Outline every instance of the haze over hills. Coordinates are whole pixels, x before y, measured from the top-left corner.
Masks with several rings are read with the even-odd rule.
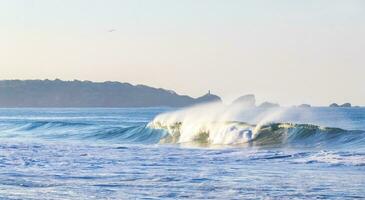
[[[50,80],[0,80],[0,107],[161,107],[165,106],[170,107],[184,107],[202,103],[217,101],[222,102],[220,97],[209,92],[201,97],[195,98],[185,95],[181,95],[171,90],[151,87],[144,85],[133,85],[128,83],[114,82],[110,81],[102,82],[83,81],[75,80],[74,81]],[[266,102],[256,105],[255,95],[249,94],[239,97],[231,103],[243,107],[254,107],[267,108],[278,107],[281,105],[274,103]],[[329,107],[352,107],[351,103],[340,104],[340,105],[333,103]],[[297,107],[312,107],[308,104],[302,104]]]
[[[182,107],[202,103],[214,101],[221,101],[221,98],[208,92],[207,94],[196,99],[186,95],[180,95],[172,91],[159,88],[155,88],[143,85],[132,85],[128,83],[114,82],[102,82],[80,81],[76,80],[72,81],[64,81],[57,79],[55,80],[4,80],[0,81],[0,107],[152,107],[161,106]]]

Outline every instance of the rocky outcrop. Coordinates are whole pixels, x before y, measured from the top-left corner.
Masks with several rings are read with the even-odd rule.
[[[353,106],[349,103],[345,103],[341,105],[338,105],[337,103],[333,103],[328,106],[330,107],[351,107]]]
[[[345,103],[341,105],[339,106],[341,107],[351,107],[351,104],[349,103]]]
[[[255,107],[256,105],[256,100],[254,95],[252,94],[247,94],[249,95],[244,95],[238,98],[232,102],[232,105],[237,105],[243,107],[249,108],[251,107]]]
[[[312,106],[308,104],[302,104],[297,107],[304,108],[308,108]]]
[[[343,108],[351,108],[351,103],[346,103],[339,105],[337,103],[333,103],[328,106],[334,108],[340,107]]]
[[[328,106],[330,107],[340,107],[337,103],[333,103]]]
[[[267,102],[263,102],[259,107],[262,108],[271,108],[280,107],[280,105],[276,103]]]
[[[194,103],[198,104],[202,103],[217,102],[222,102],[222,100],[219,96],[212,94],[209,92],[208,93],[200,97],[196,98]]]

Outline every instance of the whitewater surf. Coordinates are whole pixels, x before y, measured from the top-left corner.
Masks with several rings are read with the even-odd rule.
[[[189,144],[204,147],[222,146],[241,147],[253,146],[270,147],[276,146],[307,147],[345,147],[351,145],[359,146],[365,144],[365,135],[363,130],[349,129],[334,127],[329,127],[311,124],[288,122],[282,120],[294,121],[295,120],[286,118],[289,112],[282,109],[256,110],[232,108],[213,103],[162,113],[155,116],[148,122],[140,123],[110,124],[95,124],[94,122],[80,121],[41,120],[9,121],[0,125],[1,138],[9,138],[26,137],[29,139],[36,139],[59,140],[63,139],[80,141],[84,140],[122,144]],[[245,119],[251,122],[238,121],[236,119]]]
[[[184,109],[160,108],[78,108],[62,109],[54,108],[40,109],[26,108],[0,109],[0,199],[37,199],[41,197],[50,199],[142,199],[147,196],[159,199],[257,199],[257,197],[274,197],[278,199],[310,199],[327,198],[334,199],[365,198],[364,187],[365,171],[365,110],[361,108],[342,109],[338,108],[242,109],[219,106],[213,104]]]

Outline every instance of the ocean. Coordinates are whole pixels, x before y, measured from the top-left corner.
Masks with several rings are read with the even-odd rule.
[[[324,108],[239,109],[235,108],[213,109],[214,105],[189,109],[161,108],[0,108],[0,199],[365,199],[365,108]]]

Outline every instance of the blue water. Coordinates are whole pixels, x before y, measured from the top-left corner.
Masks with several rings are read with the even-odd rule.
[[[166,137],[167,131],[149,128],[148,125],[158,114],[174,110],[170,108],[106,109],[99,108],[67,109],[58,109],[21,108],[17,109],[0,109],[0,199],[365,199],[365,108],[293,108],[280,118],[280,122],[318,125],[322,127],[341,128],[328,132],[306,132],[301,129],[289,129],[290,134],[296,134],[294,142],[290,140],[280,141],[273,145],[267,145],[256,143],[252,145],[224,145],[220,146],[194,145],[179,143],[161,144],[160,139]],[[276,134],[265,139],[275,140]]]

